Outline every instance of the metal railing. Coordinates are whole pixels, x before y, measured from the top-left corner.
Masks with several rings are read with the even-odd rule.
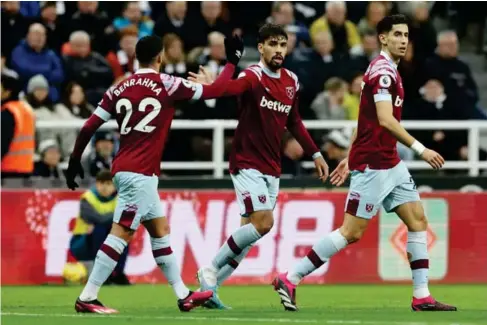
[[[213,170],[213,176],[216,178],[222,178],[226,169],[228,169],[228,162],[224,161],[224,131],[228,129],[235,129],[238,123],[236,120],[173,120],[171,129],[213,130],[212,162],[162,162],[160,167],[169,170],[189,170],[193,169],[202,170]],[[487,121],[474,120],[466,121],[451,121],[404,121],[400,123],[407,129],[412,130],[468,130],[468,161],[446,161],[444,169],[469,169],[469,176],[478,176],[481,169],[487,169],[487,161],[479,161],[480,133],[481,129],[487,131]],[[313,120],[303,122],[308,130],[332,129],[352,129],[357,126],[357,121],[341,121]],[[50,121],[37,121],[35,126],[39,129],[47,128],[52,129],[79,129],[84,125],[84,120],[52,120]],[[429,165],[425,162],[421,161],[405,161],[409,169],[430,169]],[[115,120],[111,120],[105,124],[99,129],[117,129],[118,126]],[[313,161],[306,161],[301,164],[305,168],[309,168],[314,166]]]

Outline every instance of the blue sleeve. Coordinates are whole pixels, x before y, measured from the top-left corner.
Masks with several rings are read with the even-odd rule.
[[[49,54],[50,58],[52,67],[51,73],[48,78],[49,83],[52,84],[58,84],[64,81],[64,73],[60,58],[52,51],[51,50]]]
[[[13,51],[12,50],[11,60],[11,64],[13,69],[18,73],[20,77],[24,79],[28,77],[28,71],[27,71],[23,68],[24,64],[23,65],[24,54],[25,54],[21,46],[19,45],[19,46],[15,47]]]

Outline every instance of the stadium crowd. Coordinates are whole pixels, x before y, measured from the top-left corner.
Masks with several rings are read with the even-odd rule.
[[[10,176],[3,170],[4,162],[14,135],[16,117],[3,107],[6,102],[19,101],[32,107],[36,121],[85,119],[91,114],[106,89],[134,73],[138,65],[135,59],[135,44],[140,37],[153,34],[162,37],[165,51],[163,72],[184,77],[202,65],[217,76],[225,64],[224,37],[237,33],[244,38],[246,47],[240,70],[260,59],[256,47],[256,33],[263,21],[285,25],[289,36],[287,57],[284,66],[297,74],[301,83],[300,112],[304,119],[357,120],[362,77],[370,61],[380,52],[374,26],[387,14],[400,12],[410,16],[410,45],[406,56],[399,66],[405,89],[403,119],[440,120],[464,120],[483,117],[478,105],[478,89],[468,65],[458,58],[459,44],[458,35],[462,36],[467,17],[471,20],[479,19],[478,10],[473,6],[444,2],[269,2],[261,1],[252,3],[207,1],[203,2],[119,2],[115,1],[51,2],[26,2],[4,1],[1,12],[2,90],[2,176]],[[54,178],[63,177],[59,165],[71,152],[78,130],[53,128],[35,130],[36,153],[34,170],[25,174]],[[172,130],[163,161],[210,161],[212,153],[212,131]],[[438,151],[448,160],[468,160],[466,131],[422,131],[414,133],[426,146]],[[237,114],[235,97],[181,104],[176,107],[176,119],[235,119]],[[86,165],[91,176],[109,167],[117,146],[117,133],[104,131],[96,135],[91,149],[86,156]],[[340,129],[328,133],[312,132],[332,168],[345,156],[351,135]],[[288,135],[283,141],[283,173],[296,174],[302,172],[295,161],[303,156],[296,141]],[[438,31],[433,23],[436,18],[446,20],[448,29]],[[413,159],[409,149],[399,148],[403,159]],[[232,130],[226,133],[226,153],[231,145]],[[458,14],[454,20],[449,15],[452,11]],[[163,171],[170,176],[175,172]]]

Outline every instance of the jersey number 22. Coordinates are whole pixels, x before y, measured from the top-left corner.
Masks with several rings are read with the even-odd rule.
[[[143,99],[139,104],[137,109],[141,112],[145,112],[147,106],[153,106],[153,110],[148,114],[134,126],[132,130],[148,133],[152,132],[156,127],[147,125],[159,114],[162,106],[160,102],[156,99],[150,97]],[[132,128],[127,126],[133,111],[132,103],[126,98],[122,98],[116,102],[116,110],[117,114],[121,114],[122,108],[124,106],[126,113],[121,124],[120,133],[123,135],[127,134],[131,132]]]

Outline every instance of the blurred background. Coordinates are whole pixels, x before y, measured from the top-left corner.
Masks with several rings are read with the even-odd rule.
[[[86,176],[79,192],[68,192],[64,184],[64,172],[79,129],[95,108],[105,90],[136,71],[135,45],[140,36],[159,35],[165,45],[163,73],[186,77],[201,64],[217,76],[225,64],[224,38],[232,34],[240,34],[246,43],[245,52],[236,73],[259,60],[256,43],[258,29],[265,21],[285,25],[289,36],[288,53],[284,66],[298,75],[302,88],[300,113],[332,169],[345,157],[358,114],[361,79],[368,65],[380,51],[374,26],[387,14],[402,13],[410,18],[410,44],[406,57],[398,64],[405,88],[403,119],[405,127],[425,145],[441,153],[447,161],[444,171],[433,172],[408,149],[399,145],[400,157],[406,161],[421,191],[432,192],[427,210],[438,219],[439,229],[432,229],[439,257],[449,257],[454,242],[467,234],[455,222],[472,222],[472,226],[484,231],[472,234],[472,247],[485,250],[487,246],[487,198],[484,191],[487,187],[487,36],[486,11],[477,9],[478,3],[465,1],[394,2],[390,1],[321,2],[315,1],[272,2],[210,1],[198,2],[44,1],[2,1],[1,21],[2,187],[2,246],[17,249],[2,252],[2,264],[24,268],[23,274],[2,272],[2,279],[8,283],[41,283],[60,276],[66,261],[76,261],[72,249],[72,233],[80,213],[80,194],[97,188],[95,178],[110,167],[119,142],[115,121],[111,121],[94,137],[83,157]],[[236,123],[236,98],[223,98],[192,103],[179,103],[162,162],[161,198],[167,202],[169,218],[179,210],[174,229],[184,228],[179,249],[183,265],[186,247],[192,247],[193,255],[201,242],[186,240],[193,223],[203,227],[210,215],[205,214],[215,200],[222,203],[221,227],[215,230],[196,227],[205,234],[218,235],[214,246],[186,267],[193,268],[213,253],[228,232],[238,226],[238,217],[226,163]],[[336,190],[313,179],[313,164],[290,134],[282,138],[283,164],[281,211],[287,213],[285,207],[304,200],[320,202],[330,200],[333,208],[330,227],[340,223],[345,188]],[[146,260],[142,233],[131,246],[127,265],[129,278],[149,282],[150,259]],[[382,218],[376,229],[386,245],[404,263],[400,244],[404,237],[399,224],[382,226]],[[296,221],[295,230],[318,229],[323,212],[310,211],[315,221]],[[246,267],[257,272],[264,261],[277,259],[264,256],[254,253],[255,263]],[[450,281],[487,280],[485,273],[463,277],[453,275]],[[29,261],[26,268],[19,250],[40,256],[38,262]],[[377,250],[377,241],[360,245],[369,253]],[[296,256],[315,240],[312,235],[296,252]],[[39,244],[35,247],[25,248],[29,237]],[[450,275],[446,269],[438,273],[438,280]],[[279,227],[273,240],[284,240]],[[262,275],[268,275],[279,267],[277,263]],[[395,268],[386,272],[394,279],[396,272]],[[482,268],[477,264],[469,264],[472,270]],[[29,119],[35,121],[35,128],[29,127]],[[298,214],[310,209],[292,209]],[[191,202],[190,208],[176,205]],[[100,221],[110,222],[110,214]],[[465,192],[482,192],[478,194],[461,194]],[[117,194],[108,191],[107,198]],[[141,272],[140,265],[149,265]]]

